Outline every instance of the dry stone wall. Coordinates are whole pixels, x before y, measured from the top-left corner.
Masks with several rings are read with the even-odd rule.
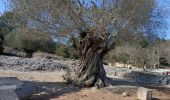
[[[59,61],[51,59],[46,59],[40,58],[42,59],[36,58],[26,58],[16,57],[4,56],[0,56],[0,69],[9,69],[13,70],[28,71],[38,71],[36,70],[45,71],[52,71],[64,69],[68,67],[68,66],[72,64],[71,60],[70,62],[63,61]]]
[[[129,77],[136,81],[136,82],[147,85],[157,85],[155,86],[162,85],[170,85],[170,76],[165,75],[161,75],[157,73],[147,72],[136,71],[132,71],[129,75]]]

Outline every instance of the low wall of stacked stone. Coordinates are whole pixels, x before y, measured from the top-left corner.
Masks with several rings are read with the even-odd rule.
[[[70,61],[71,62],[67,61],[61,61],[50,59],[40,58],[42,59],[38,58],[26,58],[16,57],[4,56],[0,56],[0,69],[11,70],[27,71],[52,71],[64,69],[68,67],[70,65],[71,67],[72,62]]]
[[[137,71],[131,71],[129,74],[129,78],[130,78],[139,83],[146,85],[170,85],[170,76],[164,75],[162,75],[158,73],[149,72]]]
[[[155,86],[162,85],[170,85],[170,76],[162,75],[160,73],[152,72],[146,72],[141,69],[136,69],[138,68],[134,69],[123,68],[117,67],[107,67],[106,65],[105,69],[107,74],[107,76],[114,78],[126,79],[130,80],[129,79],[140,84],[145,85],[157,85]]]

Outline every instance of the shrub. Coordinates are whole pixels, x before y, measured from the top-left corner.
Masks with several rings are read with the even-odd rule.
[[[73,48],[69,46],[61,44],[58,44],[56,47],[56,49],[55,54],[59,56],[61,56],[65,58],[68,58],[75,59],[79,58],[79,56],[76,50]]]
[[[5,41],[7,45],[13,48],[18,49],[22,49],[26,52],[31,54],[32,53],[37,51],[41,51],[45,52],[52,53],[55,51],[55,45],[52,40],[51,35],[47,33],[44,33],[36,31],[31,31],[25,28],[17,28],[13,30],[9,33],[9,34],[5,36]]]

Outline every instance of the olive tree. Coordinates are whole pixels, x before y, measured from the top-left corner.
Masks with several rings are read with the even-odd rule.
[[[155,7],[155,0],[11,0],[11,6],[16,13],[21,16],[21,20],[27,22],[27,27],[37,30],[42,31],[48,31],[56,35],[56,39],[57,38],[67,39],[66,38],[70,39],[72,43],[74,48],[79,51],[80,57],[80,65],[76,68],[75,73],[71,78],[67,78],[74,84],[78,86],[85,86],[85,87],[97,85],[101,86],[105,86],[108,84],[108,80],[106,76],[106,73],[104,69],[102,61],[104,56],[111,50],[115,48],[115,44],[117,40],[125,36],[126,36],[126,31],[133,33],[130,35],[135,36],[138,32],[136,31],[144,31],[140,28],[148,22]]]

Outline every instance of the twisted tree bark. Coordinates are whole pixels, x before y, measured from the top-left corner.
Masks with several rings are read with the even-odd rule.
[[[80,60],[80,64],[76,70],[75,69],[75,73],[74,78],[71,78],[73,84],[80,87],[89,87],[93,86],[102,87],[107,86],[108,82],[108,79],[107,79],[105,70],[103,64],[103,58],[113,47],[114,49],[114,44],[113,40],[111,45],[107,44],[110,42],[105,42],[107,41],[99,37],[85,36],[83,35],[82,41],[81,41],[79,46],[76,46],[80,52],[81,59]],[[111,47],[108,47],[109,46]],[[70,75],[69,76],[70,78]]]

